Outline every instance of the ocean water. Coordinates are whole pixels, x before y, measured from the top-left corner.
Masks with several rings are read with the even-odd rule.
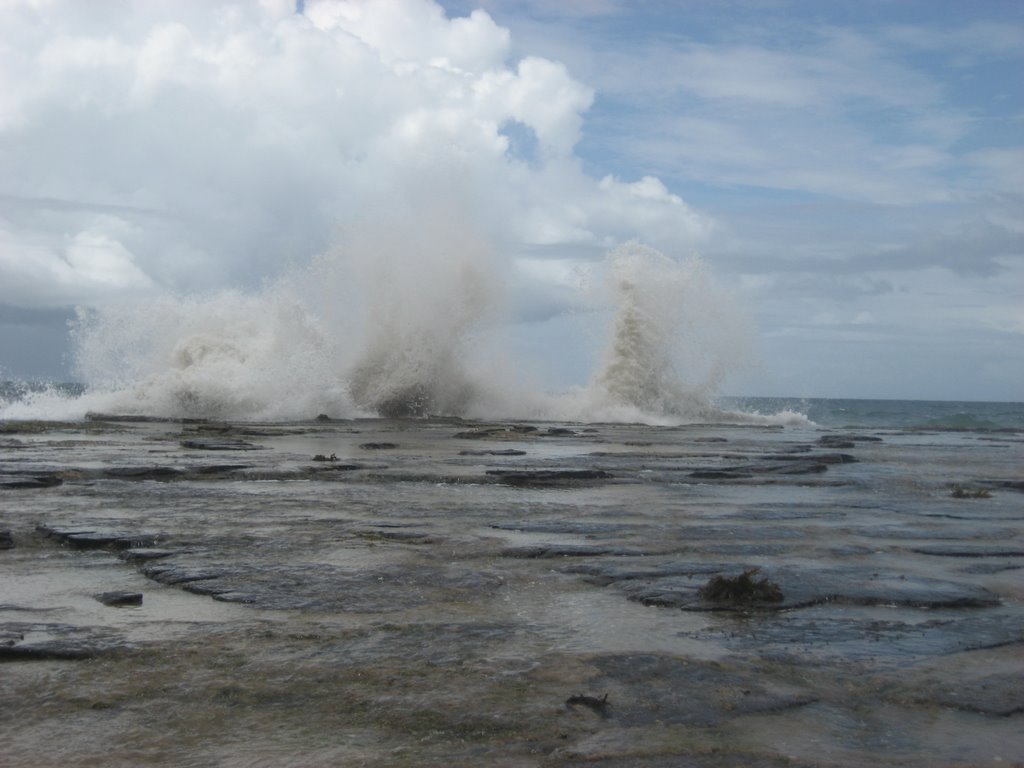
[[[817,426],[829,428],[876,429],[965,432],[1024,431],[1024,402],[952,401],[877,399],[749,397],[722,397],[711,399],[709,406],[695,415],[680,415],[675,420],[659,414],[650,420],[654,423],[762,423],[795,426]],[[86,385],[76,382],[15,381],[0,381],[0,419],[78,420],[86,417],[93,404],[106,402],[108,397],[92,397]],[[643,415],[628,410],[622,420],[644,422]],[[164,416],[160,411],[142,415]],[[305,418],[318,416],[310,411]]]
[[[1006,402],[807,398],[736,398],[719,398],[722,409],[765,414],[788,412],[802,414],[812,423],[825,427],[876,428],[922,430],[981,431],[1024,430],[1024,402]]]

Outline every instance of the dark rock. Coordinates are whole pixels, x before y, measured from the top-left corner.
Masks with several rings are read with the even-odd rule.
[[[398,444],[390,442],[367,442],[359,445],[360,448],[364,450],[390,450],[399,448]]]
[[[1024,569],[1024,565],[1008,563],[975,563],[962,568],[963,573],[978,574],[992,574],[1010,570],[1019,570]]]
[[[100,654],[99,650],[87,644],[70,641],[59,642],[16,644],[8,646],[0,645],[0,661],[43,660],[83,660],[93,658]]]
[[[855,462],[855,458],[846,454],[827,454],[802,456],[798,458],[785,454],[763,457],[770,459],[771,463],[760,461],[747,464],[696,470],[689,473],[688,477],[703,480],[748,480],[763,476],[782,475],[802,475],[826,472],[829,464]]]
[[[182,554],[181,550],[160,549],[148,547],[141,548],[129,548],[118,553],[118,557],[125,562],[135,564],[161,559],[175,555]]]
[[[613,556],[619,557],[644,555],[642,551],[627,548],[596,545],[574,545],[543,544],[539,545],[505,548],[501,552],[501,556],[512,558],[534,559],[572,557]]]
[[[419,531],[399,530],[395,530],[387,528],[375,528],[356,531],[356,535],[371,539],[378,539],[402,542],[415,543],[433,543],[434,539],[427,533]]]
[[[459,455],[466,456],[519,456],[526,455],[526,451],[515,449],[508,449],[502,450],[496,449],[494,450],[464,450],[459,452]]]
[[[453,435],[454,438],[461,439],[492,439],[501,440],[514,439],[524,435],[537,432],[537,427],[529,425],[504,425],[502,426],[487,427],[459,432]]]
[[[261,447],[247,441],[239,439],[217,438],[192,438],[185,440],[181,440],[180,445],[184,448],[195,450],[228,451],[247,451],[260,449]]]
[[[340,472],[353,471],[370,468],[377,469],[385,468],[381,466],[360,464],[356,463],[344,463],[337,461],[331,461],[329,460],[320,466],[315,466],[309,467],[306,471],[311,473]],[[313,461],[317,461],[316,456]]]
[[[494,523],[489,527],[496,529],[536,533],[548,533],[578,535],[606,534],[632,530],[635,526],[623,523],[607,523],[573,520],[529,521]]]
[[[108,547],[122,549],[134,547],[152,547],[157,541],[157,536],[110,531],[91,531],[93,532],[73,533],[61,538],[72,547],[86,549],[104,548]]]
[[[808,460],[820,463],[829,464],[833,464],[856,463],[860,461],[857,458],[849,454],[839,453],[831,453],[827,454],[814,454],[807,457]]]
[[[0,531],[0,550],[14,548],[15,545],[11,531],[5,529]]]
[[[252,468],[252,465],[246,464],[219,464],[215,465],[207,465],[190,467],[188,472],[203,476],[214,475],[228,474]]]
[[[7,471],[0,473],[0,489],[38,489],[54,487],[63,484],[63,479],[54,473],[18,473]]]
[[[751,479],[754,475],[737,470],[696,470],[687,476],[694,479],[707,480],[722,480]]]
[[[133,547],[151,547],[157,542],[157,535],[92,528],[86,525],[69,527],[40,524],[36,530],[51,538],[55,538],[73,547],[83,549],[93,549],[106,548],[125,549]]]
[[[122,639],[103,629],[60,624],[30,622],[0,623],[0,662],[51,660],[85,660],[127,648]]]
[[[602,470],[593,469],[575,470],[499,470],[487,470],[486,474],[492,476],[500,483],[508,485],[521,487],[536,486],[569,485],[613,478],[612,474]]]
[[[121,414],[109,414],[89,411],[85,415],[85,421],[92,421],[114,422],[133,423],[164,423],[180,421],[187,421],[167,417]]]
[[[93,527],[73,526],[54,526],[41,523],[36,526],[35,530],[40,533],[48,537],[62,539],[66,536],[72,533],[83,533],[92,532]]]
[[[215,579],[220,579],[230,575],[230,571],[223,568],[188,565],[160,562],[148,562],[140,568],[142,574],[160,583],[168,585],[181,585],[196,581]]]
[[[148,480],[165,481],[175,480],[183,477],[187,474],[182,470],[171,467],[151,466],[153,467],[114,467],[104,469],[101,474],[104,478],[121,480],[140,481]]]
[[[105,605],[112,607],[141,606],[143,601],[143,594],[139,592],[113,591],[96,594],[94,597],[97,601]]]
[[[671,577],[683,577],[692,578],[698,576],[705,577],[726,571],[729,565],[674,561],[652,563],[648,556],[641,560],[619,561],[615,562],[601,561],[590,563],[577,563],[559,568],[561,572],[583,575],[588,582],[604,586],[612,583],[646,579],[661,579]]]
[[[914,548],[910,551],[920,554],[943,557],[970,558],[995,558],[1024,557],[1024,548],[1014,547],[1006,547],[979,545],[934,545]]]
[[[825,435],[820,437],[817,441],[819,444],[831,447],[854,447],[851,444],[858,442],[865,442],[878,443],[883,442],[882,437],[862,435],[837,434],[835,435]],[[836,445],[843,442],[842,446]]]
[[[756,471],[761,474],[799,475],[820,473],[826,471],[828,467],[828,462],[820,461],[816,460],[816,456],[806,461],[797,461],[789,463],[785,463],[779,466],[758,467]]]

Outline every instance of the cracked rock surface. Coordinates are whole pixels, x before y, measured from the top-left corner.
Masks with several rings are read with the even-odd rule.
[[[5,766],[249,765],[718,767],[1019,765],[1024,751],[1024,506],[1024,442],[965,432],[914,433],[758,427],[479,423],[437,419],[225,424],[128,419],[107,414],[81,424],[6,424],[0,455],[0,733]],[[782,600],[707,600],[706,584],[750,572],[778,587]],[[988,497],[952,498],[953,485],[988,490]]]

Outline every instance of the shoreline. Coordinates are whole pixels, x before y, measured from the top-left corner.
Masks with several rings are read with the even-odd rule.
[[[0,531],[9,531],[10,548],[0,549],[0,576],[7,586],[0,610],[2,733],[12,765],[134,764],[419,765],[799,766],[1019,764],[1024,697],[1019,660],[1024,641],[1022,433],[701,425],[650,427],[644,425],[365,419],[278,423],[93,422],[5,429],[0,438]],[[733,578],[751,569],[780,588],[782,600],[732,604],[705,599],[700,591],[716,577]],[[95,596],[141,594],[141,605],[111,606]],[[36,486],[15,487],[9,478],[35,478]],[[953,485],[979,494],[955,499]]]

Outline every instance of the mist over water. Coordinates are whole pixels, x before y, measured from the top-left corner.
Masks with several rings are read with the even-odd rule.
[[[679,263],[655,250],[637,243],[629,243],[609,253],[609,277],[614,294],[616,311],[603,365],[591,384],[592,395],[609,408],[634,408],[638,413],[689,420],[721,417],[725,414],[712,407],[712,400],[727,373],[742,361],[749,351],[749,339],[727,297],[713,287],[701,260],[695,257]]]
[[[361,231],[321,265],[326,273],[339,273],[348,282],[347,303],[338,321],[342,334],[352,334],[348,343],[357,356],[340,372],[357,409],[389,417],[415,417],[433,414],[465,415],[486,395],[479,371],[473,371],[473,345],[500,316],[501,296],[498,259],[488,242],[445,206],[432,205],[413,239],[401,237],[402,229],[379,227],[371,236]]]
[[[727,297],[714,287],[700,258],[678,261],[636,242],[618,246],[594,272],[607,276],[602,296],[608,311],[593,316],[611,318],[600,362],[587,383],[571,392],[550,395],[529,380],[523,361],[506,358],[497,330],[505,319],[504,270],[490,242],[439,208],[410,241],[406,228],[368,227],[348,233],[341,246],[248,295],[233,291],[79,310],[73,329],[74,369],[86,392],[75,397],[44,390],[2,405],[4,418],[81,418],[88,411],[167,417],[268,420],[366,416],[407,417],[442,415],[471,417],[672,423],[695,421],[778,421],[798,415],[758,416],[717,409],[712,402],[723,380],[747,355],[751,335]]]

